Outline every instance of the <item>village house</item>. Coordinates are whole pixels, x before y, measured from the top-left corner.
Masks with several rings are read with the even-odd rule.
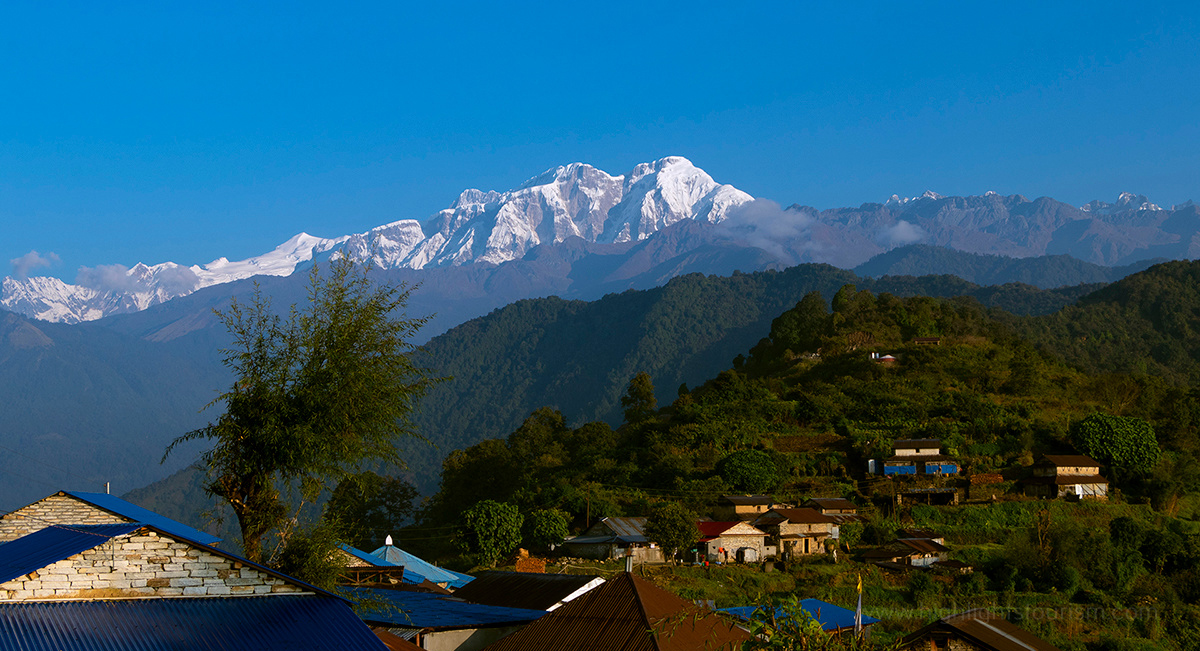
[[[800,505],[805,508],[811,508],[826,516],[833,518],[839,526],[851,522],[863,521],[865,519],[857,513],[857,506],[845,498],[812,498]]]
[[[632,557],[637,563],[665,563],[665,557],[660,547],[646,539],[645,532],[646,517],[607,517],[602,519],[580,535],[565,540],[563,546],[567,553],[578,557],[602,560],[626,557]]]
[[[721,497],[713,512],[715,521],[731,521],[735,520],[752,521],[773,508],[788,506],[775,502],[772,496],[760,495],[727,495]]]
[[[0,543],[16,539],[55,524],[68,525],[85,524],[89,525],[130,523],[137,522],[155,526],[164,532],[177,534],[187,539],[207,545],[216,545],[221,539],[106,493],[71,491],[60,491],[0,517]]]
[[[603,584],[605,580],[601,577],[588,575],[556,574],[546,574],[500,571],[488,571],[479,574],[470,584],[455,592],[455,597],[471,603],[548,611],[552,611],[594,589]]]
[[[837,538],[839,533],[837,521],[832,517],[824,515],[812,508],[791,508],[787,509],[774,509],[755,520],[754,525],[768,534],[777,550],[776,555],[786,560],[799,555],[807,555],[825,552],[825,541]]]
[[[943,544],[930,539],[914,539],[902,538],[880,548],[867,551],[863,555],[863,560],[888,567],[896,565],[915,568],[928,568],[941,561],[947,560],[949,551]]]
[[[191,649],[261,650],[306,648],[334,651],[385,650],[378,637],[353,613],[348,602],[338,596],[216,548],[149,524],[129,522],[104,524],[53,524],[5,543],[0,558],[0,621],[4,622],[5,639],[18,649],[76,651]]]
[[[405,568],[405,572],[411,572],[428,581],[440,587],[452,590],[463,587],[474,579],[472,576],[436,566],[394,545],[390,535],[385,538],[385,544],[371,552],[370,556],[378,561]]]
[[[953,458],[942,454],[940,439],[905,439],[894,442],[892,457],[885,458],[880,466],[874,459],[869,462],[869,471],[873,473],[880,472],[886,476],[899,475],[950,475],[958,473],[958,467]]]
[[[725,522],[702,521],[697,523],[701,536],[697,544],[697,561],[753,563],[776,553],[774,546],[770,545],[767,533],[743,521]]]
[[[1024,495],[1048,499],[1066,498],[1071,499],[1088,499],[1107,500],[1108,480],[1100,475],[1100,467],[1098,462],[1086,455],[1045,455],[1031,467],[1032,475],[1023,481]]]
[[[631,574],[625,572],[518,631],[488,646],[486,651],[535,651],[552,649],[646,651],[664,651],[704,649],[712,651],[736,651],[752,638],[748,633],[713,612],[696,605]]]
[[[925,649],[929,651],[973,651],[1059,651],[1056,647],[1027,631],[1009,622],[1000,614],[983,609],[977,609],[942,618],[901,639],[901,649]]]
[[[545,610],[471,603],[456,596],[422,591],[358,586],[345,589],[359,603],[361,618],[374,629],[383,631],[429,651],[476,651],[522,628],[547,614]]]

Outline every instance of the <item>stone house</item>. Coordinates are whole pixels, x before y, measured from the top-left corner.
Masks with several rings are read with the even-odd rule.
[[[727,495],[721,497],[714,509],[714,518],[719,521],[752,521],[773,508],[787,506],[777,503],[771,496],[761,495]]]
[[[1031,476],[1023,480],[1023,489],[1026,496],[1049,499],[1066,498],[1107,500],[1108,480],[1100,475],[1100,467],[1098,462],[1086,455],[1045,455],[1031,467]]]
[[[769,539],[767,533],[745,522],[740,521],[728,522],[719,522],[704,521],[696,523],[702,535],[697,544],[697,560],[716,562],[735,562],[752,563],[768,556],[774,556],[776,551]]]
[[[222,540],[217,537],[203,532],[109,494],[74,491],[61,491],[0,517],[0,543],[13,540],[55,524],[66,525],[84,525],[117,524],[137,522],[153,526],[167,533],[173,533],[205,545],[214,545]]]
[[[50,525],[5,543],[0,565],[0,620],[5,622],[5,637],[18,648],[75,650],[158,649],[313,649],[382,651],[385,647],[340,597],[229,553],[143,523]]]
[[[754,525],[769,535],[777,550],[777,555],[785,559],[800,555],[807,555],[825,552],[825,541],[838,538],[838,525],[835,518],[824,515],[812,508],[773,509],[756,520]]]

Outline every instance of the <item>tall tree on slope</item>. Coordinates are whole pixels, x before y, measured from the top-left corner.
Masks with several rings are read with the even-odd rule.
[[[258,287],[248,303],[235,302],[219,316],[235,340],[223,360],[235,375],[234,385],[209,405],[223,404],[226,410],[215,422],[177,438],[167,449],[168,456],[181,443],[205,438],[216,444],[200,458],[208,473],[206,491],[227,501],[238,518],[245,556],[252,561],[263,562],[263,536],[287,522],[287,508],[278,491],[281,485],[298,485],[304,500],[312,500],[331,482],[348,477],[366,462],[384,461],[403,465],[395,444],[403,437],[419,437],[409,421],[415,406],[431,381],[424,370],[415,366],[410,356],[415,347],[410,340],[427,319],[406,317],[403,312],[411,290],[406,286],[375,285],[368,279],[366,268],[345,257],[333,262],[326,274],[314,267],[310,277],[308,303],[301,309],[293,305],[285,318],[276,314]]]

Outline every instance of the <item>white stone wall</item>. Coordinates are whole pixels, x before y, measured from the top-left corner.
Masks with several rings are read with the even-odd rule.
[[[114,538],[96,547],[0,585],[0,600],[91,598],[125,598],[155,596],[228,596],[302,592],[301,588],[257,569],[221,556],[202,546],[185,543],[151,531],[142,530]]]
[[[66,525],[71,524],[119,524],[131,521],[122,517],[65,494],[55,494],[18,510],[0,517],[0,542],[7,542],[35,532],[54,524]]]

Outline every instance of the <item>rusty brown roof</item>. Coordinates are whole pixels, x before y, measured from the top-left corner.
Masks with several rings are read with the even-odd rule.
[[[927,640],[949,634],[963,638],[984,649],[995,651],[1059,651],[1059,649],[1025,630],[1009,622],[1000,615],[984,609],[976,609],[944,618],[930,624],[904,638],[902,642],[903,648],[927,644]]]
[[[851,510],[857,510],[856,505],[848,500],[843,498],[811,498],[804,504],[814,504],[817,508],[824,509]]]
[[[584,588],[590,583],[604,581],[599,577],[588,575],[546,574],[515,572],[487,571],[475,575],[475,580],[455,591],[454,596],[468,602],[489,605],[541,610],[547,610]]]
[[[774,503],[773,497],[762,495],[726,495],[721,498],[722,501],[738,506],[764,505],[768,506]]]
[[[790,508],[786,509],[772,509],[771,513],[777,514],[781,516],[791,523],[835,523],[836,521],[832,516],[825,515],[814,509],[810,508]]]
[[[1086,455],[1044,455],[1043,459],[1051,465],[1058,467],[1099,467],[1100,465],[1097,461]]]
[[[941,444],[939,439],[902,439],[895,441],[893,449],[921,449],[933,447],[940,449]]]
[[[629,573],[623,573],[516,632],[486,647],[486,651],[690,651],[697,649],[734,651],[751,638],[746,632],[718,616]]]

